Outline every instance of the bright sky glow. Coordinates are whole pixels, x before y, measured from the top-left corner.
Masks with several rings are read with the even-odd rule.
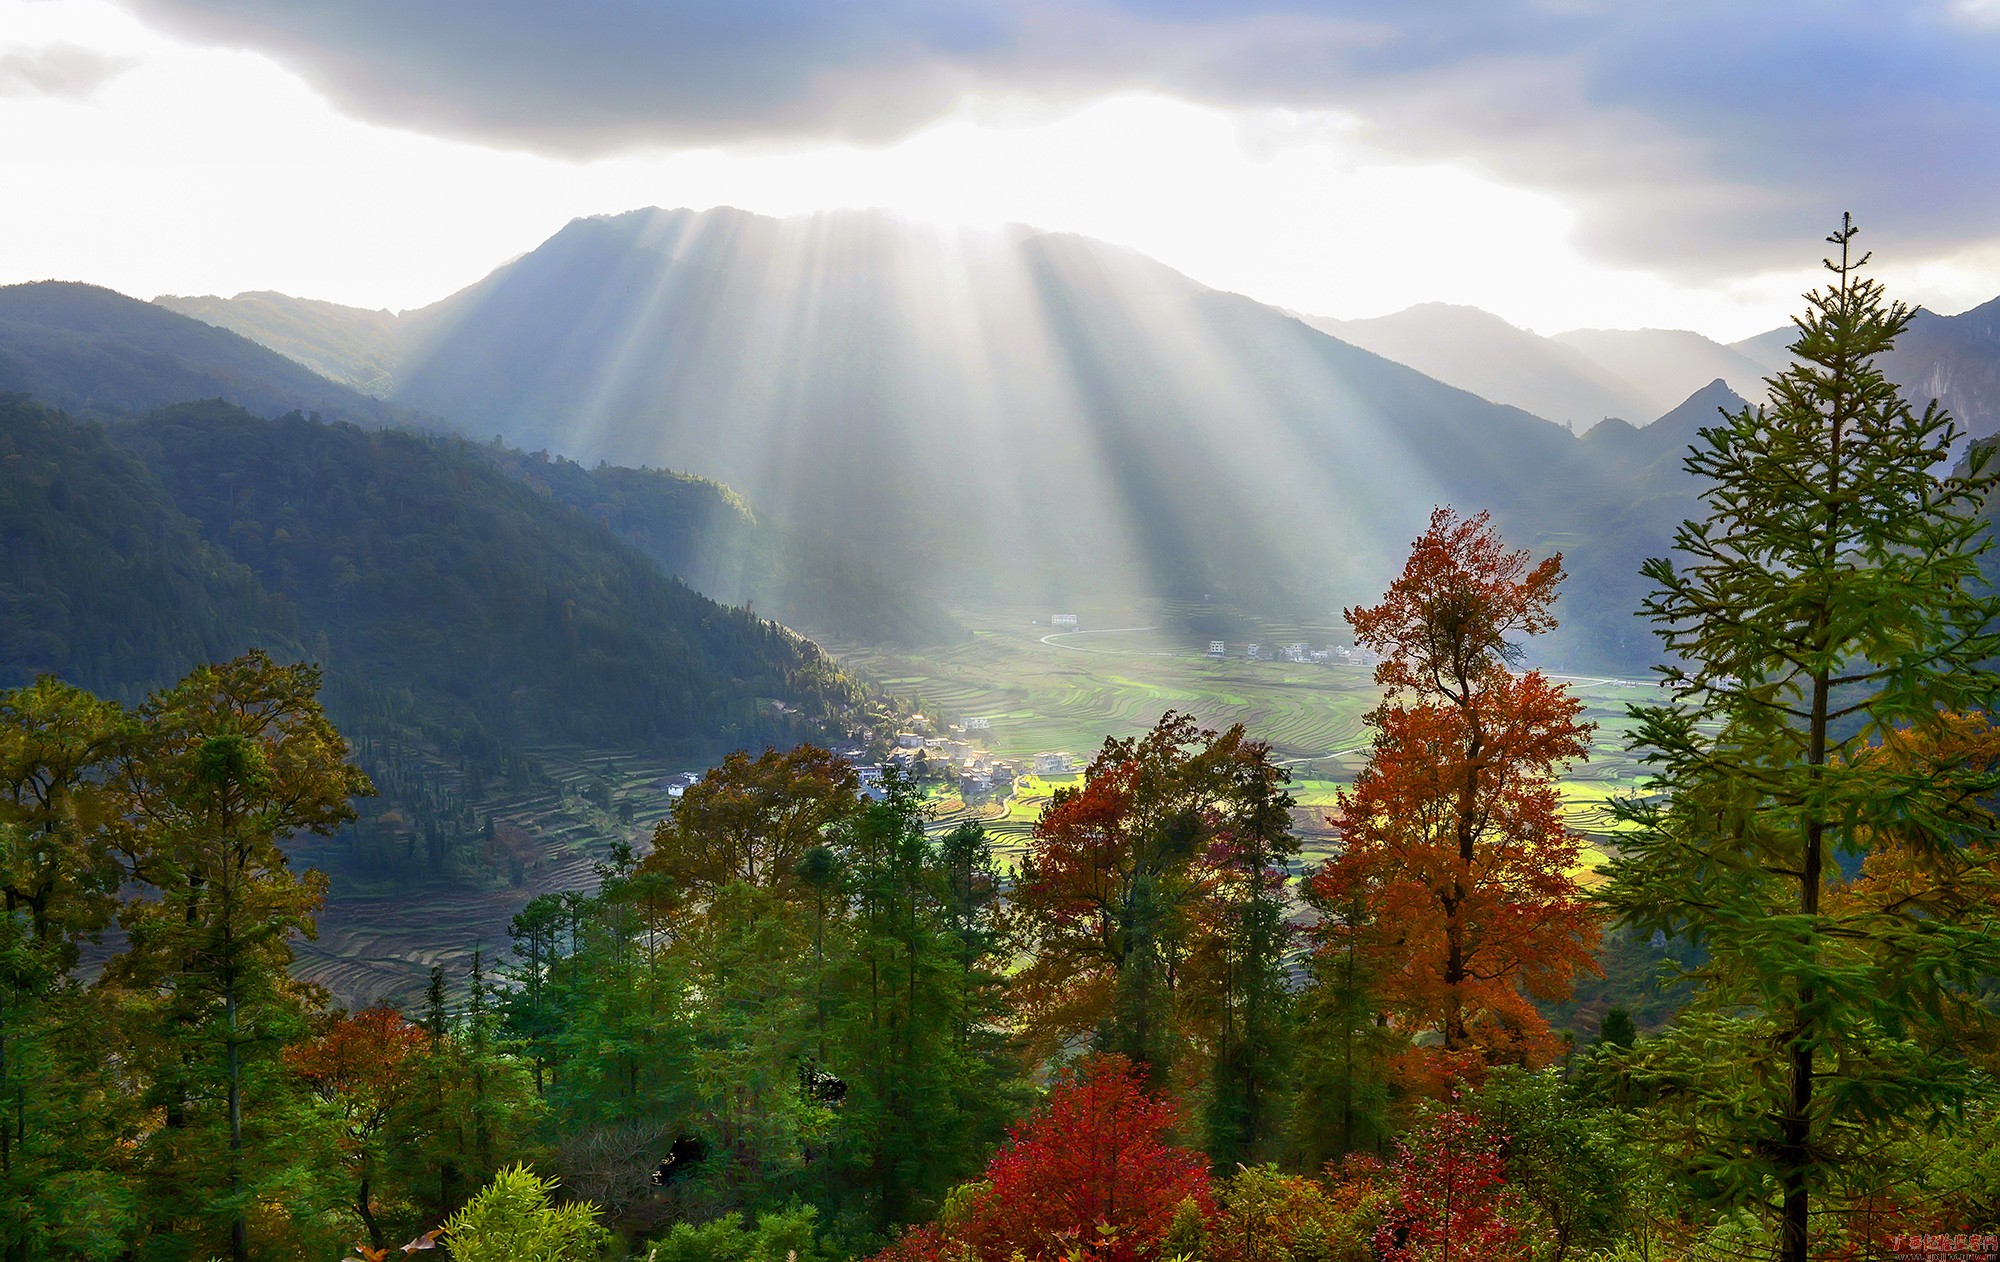
[[[1226,110],[1150,93],[1120,93],[1062,111],[1024,99],[967,99],[953,115],[883,148],[827,145],[645,152],[574,162],[367,125],[338,113],[298,78],[261,55],[179,44],[101,0],[0,0],[0,54],[33,56],[65,44],[115,59],[94,91],[39,92],[0,75],[0,158],[11,192],[0,200],[0,283],[47,278],[90,280],[140,297],[269,289],[368,307],[409,308],[435,301],[536,245],[575,216],[657,206],[734,206],[779,216],[872,205],[939,222],[1028,224],[1131,246],[1205,283],[1298,311],[1348,318],[1381,314],[1429,300],[1473,304],[1545,334],[1575,327],[1687,327],[1727,341],[1779,325],[1817,276],[1802,267],[1701,288],[1591,261],[1571,243],[1575,214],[1551,195],[1509,186],[1469,165],[1417,164],[1367,145],[1355,120],[1330,112]],[[1951,313],[2000,293],[2000,247],[1885,267],[1881,276],[1899,296]]]

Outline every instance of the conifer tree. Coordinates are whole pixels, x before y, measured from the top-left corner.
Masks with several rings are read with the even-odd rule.
[[[1989,711],[2000,698],[2000,681],[1983,666],[2000,648],[1992,627],[2000,602],[1980,592],[1975,559],[1987,545],[1979,504],[1996,479],[1977,458],[1968,472],[1937,477],[1960,432],[1935,403],[1916,413],[1872,362],[1909,326],[1913,313],[1860,273],[1851,220],[1843,217],[1829,286],[1807,296],[1789,369],[1769,381],[1771,403],[1723,416],[1684,463],[1706,486],[1707,519],[1683,523],[1674,540],[1680,560],[1651,559],[1643,570],[1657,588],[1644,607],[1673,658],[1663,672],[1671,701],[1633,708],[1636,744],[1653,766],[1649,793],[1619,808],[1635,830],[1622,839],[1604,899],[1631,924],[1688,936],[1703,950],[1695,1005],[1666,1037],[1639,1044],[1634,1071],[1676,1104],[1659,1125],[1678,1123],[1696,1185],[1720,1200],[1776,1212],[1782,1262],[1804,1262],[1821,1197],[1867,1176],[1859,1157],[1891,1126],[1933,1117],[1974,1086],[1949,1030],[2000,968],[2000,923],[1976,897],[1943,910],[1922,900],[1839,897],[1868,853],[1890,843],[1954,882],[1992,883],[1992,818],[1980,803],[2000,787],[1991,762],[1940,736],[1956,712]],[[1885,740],[1911,751],[1911,757],[1884,757]]]

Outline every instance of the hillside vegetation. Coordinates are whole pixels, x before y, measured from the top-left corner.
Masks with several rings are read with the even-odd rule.
[[[357,825],[367,843],[336,858],[352,876],[488,881],[507,870],[480,832],[498,785],[548,776],[548,746],[621,750],[698,764],[732,748],[828,737],[843,730],[862,694],[814,645],[775,623],[702,597],[584,515],[536,491],[464,441],[287,416],[267,421],[220,402],[187,404],[107,427],[78,422],[17,395],[0,402],[0,533],[12,563],[0,572],[0,687],[50,673],[128,700],[196,665],[255,645],[324,664],[327,707],[358,745],[384,793]]]

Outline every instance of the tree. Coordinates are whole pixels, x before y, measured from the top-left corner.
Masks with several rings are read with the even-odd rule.
[[[82,989],[75,976],[81,941],[106,927],[115,912],[119,872],[107,837],[120,809],[105,775],[130,731],[123,708],[53,679],[44,678],[25,688],[0,694],[0,1249],[14,1262],[57,1248],[84,1255],[99,1252],[86,1239],[104,1234],[92,1221],[106,1213],[84,1189],[105,1182],[97,1165],[133,1120],[108,1105],[121,1098],[103,1057],[110,1008],[101,995]]]
[[[1184,1201],[1194,1201],[1205,1216],[1211,1207],[1206,1165],[1200,1155],[1167,1142],[1178,1113],[1167,1100],[1147,1092],[1139,1069],[1123,1056],[1105,1055],[1092,1058],[1053,1090],[1043,1111],[1013,1127],[1009,1142],[988,1164],[984,1183],[975,1187],[966,1201],[950,1206],[936,1229],[917,1232],[882,1257],[903,1259],[957,1257],[967,1251],[980,1258],[1083,1258],[1101,1262],[1128,1262],[1153,1255]]]
[[[1978,507],[1996,479],[1979,453],[1965,472],[1936,477],[1959,432],[1935,403],[1916,413],[1872,362],[1907,328],[1914,314],[1860,274],[1851,219],[1842,218],[1828,287],[1807,295],[1790,368],[1768,381],[1771,404],[1747,408],[1704,430],[1685,467],[1705,482],[1706,519],[1684,522],[1674,538],[1680,562],[1656,557],[1643,567],[1656,589],[1643,607],[1674,660],[1662,672],[1672,700],[1632,710],[1653,777],[1647,794],[1618,808],[1631,825],[1604,891],[1606,905],[1633,924],[1687,937],[1703,950],[1690,1016],[1632,1053],[1635,1071],[1678,1103],[1654,1122],[1677,1126],[1700,1186],[1719,1202],[1776,1208],[1784,1262],[1808,1257],[1810,1216],[1821,1191],[1868,1175],[1862,1157],[1894,1119],[1922,1125],[1974,1089],[1951,1024],[2000,970],[2000,925],[1982,899],[1876,897],[1846,890],[1855,867],[1892,845],[1943,884],[1990,881],[1993,819],[1983,803],[2000,785],[1992,761],[1949,737],[1954,715],[1989,712],[2000,699],[2000,681],[1983,666],[2000,648],[1992,627],[2000,601],[1979,591],[1976,557],[1988,546]]]
[[[800,1070],[817,1055],[825,996],[826,938],[846,911],[838,874],[815,851],[837,854],[866,808],[856,777],[846,760],[805,744],[792,750],[732,755],[688,791],[654,836],[654,849],[634,872],[648,924],[660,924],[670,936],[663,962],[693,995],[681,1033],[691,1047],[677,1070],[691,1089],[712,1156],[705,1184],[735,1205],[760,1205],[798,1183],[810,1146],[825,1137],[832,1111],[800,1090]]]
[[[809,888],[799,866],[806,853],[823,842],[828,831],[853,818],[861,808],[856,775],[846,760],[808,744],[785,752],[768,749],[755,760],[739,751],[686,791],[671,816],[656,829],[653,849],[640,870],[658,872],[697,910],[730,885],[739,884],[792,900],[809,896]]]
[[[1232,807],[1198,861],[1208,875],[1193,913],[1196,928],[1189,956],[1186,987],[1197,1030],[1209,1045],[1209,1073],[1204,1108],[1208,1155],[1218,1168],[1228,1169],[1273,1153],[1280,1136],[1280,1102],[1295,1014],[1284,962],[1295,936],[1286,912],[1290,865],[1300,849],[1292,828],[1288,773],[1269,759],[1269,746],[1249,741],[1225,764]]]
[[[1369,910],[1360,888],[1329,892],[1324,881],[1306,880],[1303,899],[1317,917],[1307,961],[1307,983],[1298,998],[1293,1151],[1302,1168],[1317,1169],[1331,1160],[1353,1153],[1385,1153],[1389,1137],[1392,1066],[1399,1049],[1398,1034],[1384,1022],[1382,974],[1390,962],[1364,946],[1360,929],[1370,927]]]
[[[1523,1212],[1515,1217],[1520,1225],[1536,1224],[1545,1243],[1549,1262],[1561,1262],[1572,1250],[1609,1245],[1627,1213],[1626,1196],[1636,1150],[1619,1131],[1612,1111],[1595,1108],[1553,1068],[1532,1073],[1503,1068],[1490,1078],[1477,1097],[1477,1112],[1488,1131],[1502,1137],[1507,1179]]]
[[[1398,1141],[1393,1202],[1373,1240],[1384,1262],[1448,1262],[1455,1258],[1487,1262],[1526,1262],[1531,1252],[1508,1216],[1517,1201],[1506,1181],[1506,1167],[1499,1151],[1504,1140],[1485,1129],[1476,1115],[1455,1106],[1430,1118],[1408,1141]]]
[[[1257,1097],[1269,1075],[1266,1059],[1275,1042],[1269,1026],[1281,1004],[1274,981],[1285,938],[1272,881],[1282,887],[1284,863],[1296,852],[1282,770],[1270,763],[1268,746],[1247,738],[1240,724],[1220,733],[1201,729],[1190,716],[1169,711],[1143,738],[1109,738],[1089,767],[1081,789],[1057,791],[1038,823],[1013,892],[1013,920],[1030,960],[1013,982],[1033,1053],[1047,1058],[1078,1037],[1128,1057],[1163,1082],[1183,1053],[1194,1052],[1194,1064],[1180,1067],[1183,1080],[1205,1087],[1221,1052],[1235,1102],[1225,1105],[1224,1133],[1238,1129],[1242,1102]],[[1205,965],[1193,969],[1205,985],[1186,985],[1194,955],[1206,954]]]
[[[1376,734],[1369,761],[1331,818],[1343,846],[1313,877],[1314,898],[1343,914],[1322,920],[1316,935],[1322,955],[1357,949],[1371,958],[1380,1000],[1408,1038],[1434,1031],[1443,1055],[1413,1054],[1411,1075],[1420,1082],[1465,1065],[1538,1062],[1552,1054],[1555,1042],[1528,998],[1563,998],[1576,971],[1591,967],[1597,917],[1573,878],[1579,847],[1561,822],[1555,774],[1586,754],[1591,725],[1580,720],[1581,703],[1536,670],[1513,670],[1520,651],[1510,638],[1549,630],[1561,569],[1559,556],[1531,565],[1525,552],[1506,550],[1485,513],[1465,520],[1439,507],[1379,606],[1346,611],[1358,642],[1383,656],[1375,676],[1387,695],[1368,720]]]
[[[1214,1188],[1215,1214],[1205,1226],[1197,1256],[1204,1262],[1374,1262],[1368,1241],[1373,1206],[1350,1195],[1338,1194],[1314,1179],[1283,1173],[1273,1165],[1238,1167],[1230,1177],[1217,1180]]]
[[[838,1128],[881,1231],[908,1220],[919,1206],[929,1209],[951,1185],[973,1173],[1001,1132],[1010,1071],[992,1028],[998,1024],[996,936],[990,929],[991,911],[965,883],[988,865],[983,832],[954,832],[949,848],[933,844],[925,833],[922,800],[914,783],[892,773],[884,774],[884,793],[837,842],[846,914],[830,979],[833,984],[832,1063],[814,1062],[814,1068],[837,1072],[847,1086]]]
[[[117,783],[130,825],[119,835],[129,877],[156,890],[158,897],[126,901],[118,915],[129,945],[108,963],[103,978],[145,998],[159,1035],[150,1103],[161,1110],[165,1124],[148,1141],[162,1192],[189,1205],[185,1213],[226,1224],[229,1255],[237,1262],[249,1257],[250,1146],[245,1132],[246,1090],[275,1079],[276,1054],[285,1041],[302,1036],[306,1012],[318,1002],[288,976],[292,933],[311,933],[325,877],[292,872],[280,843],[297,830],[328,834],[354,815],[349,800],[372,790],[365,775],[346,761],[348,747],[317,705],[319,671],[307,665],[280,666],[259,651],[200,669],[149,699],[139,713],[141,732],[124,755]],[[207,1102],[220,1098],[223,1116],[214,1118]]]
[[[388,1006],[375,1006],[360,1012],[334,1016],[310,1039],[286,1049],[286,1063],[329,1113],[338,1135],[337,1152],[353,1184],[353,1206],[375,1248],[384,1248],[384,1236],[376,1216],[374,1199],[381,1171],[419,1138],[406,1123],[419,1105],[416,1090],[428,1039],[422,1027],[407,1021]]]

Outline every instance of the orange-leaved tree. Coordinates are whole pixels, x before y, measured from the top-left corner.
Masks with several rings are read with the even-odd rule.
[[[1315,934],[1319,951],[1357,951],[1373,964],[1379,1007],[1405,1036],[1430,1043],[1403,1058],[1406,1080],[1418,1088],[1436,1087],[1437,1076],[1494,1063],[1534,1063],[1552,1054],[1555,1040],[1528,997],[1561,998],[1577,971],[1591,967],[1599,920],[1573,877],[1580,848],[1561,820],[1555,775],[1585,754],[1592,725],[1581,720],[1581,702],[1536,670],[1519,671],[1516,638],[1546,631],[1562,573],[1559,556],[1532,565],[1525,552],[1506,549],[1485,513],[1467,519],[1440,507],[1380,605],[1345,611],[1359,643],[1381,656],[1375,676],[1386,698],[1367,720],[1376,733],[1370,760],[1330,817],[1343,846],[1312,878],[1316,905],[1347,910],[1322,922]]]
[[[322,1103],[337,1131],[338,1150],[347,1176],[353,1179],[353,1205],[376,1249],[384,1247],[384,1235],[375,1214],[374,1193],[399,1118],[414,1111],[417,1075],[431,1042],[425,1030],[386,1005],[329,1017],[311,1039],[287,1047],[284,1058],[295,1077]],[[407,1132],[399,1137],[404,1143],[415,1137]]]

